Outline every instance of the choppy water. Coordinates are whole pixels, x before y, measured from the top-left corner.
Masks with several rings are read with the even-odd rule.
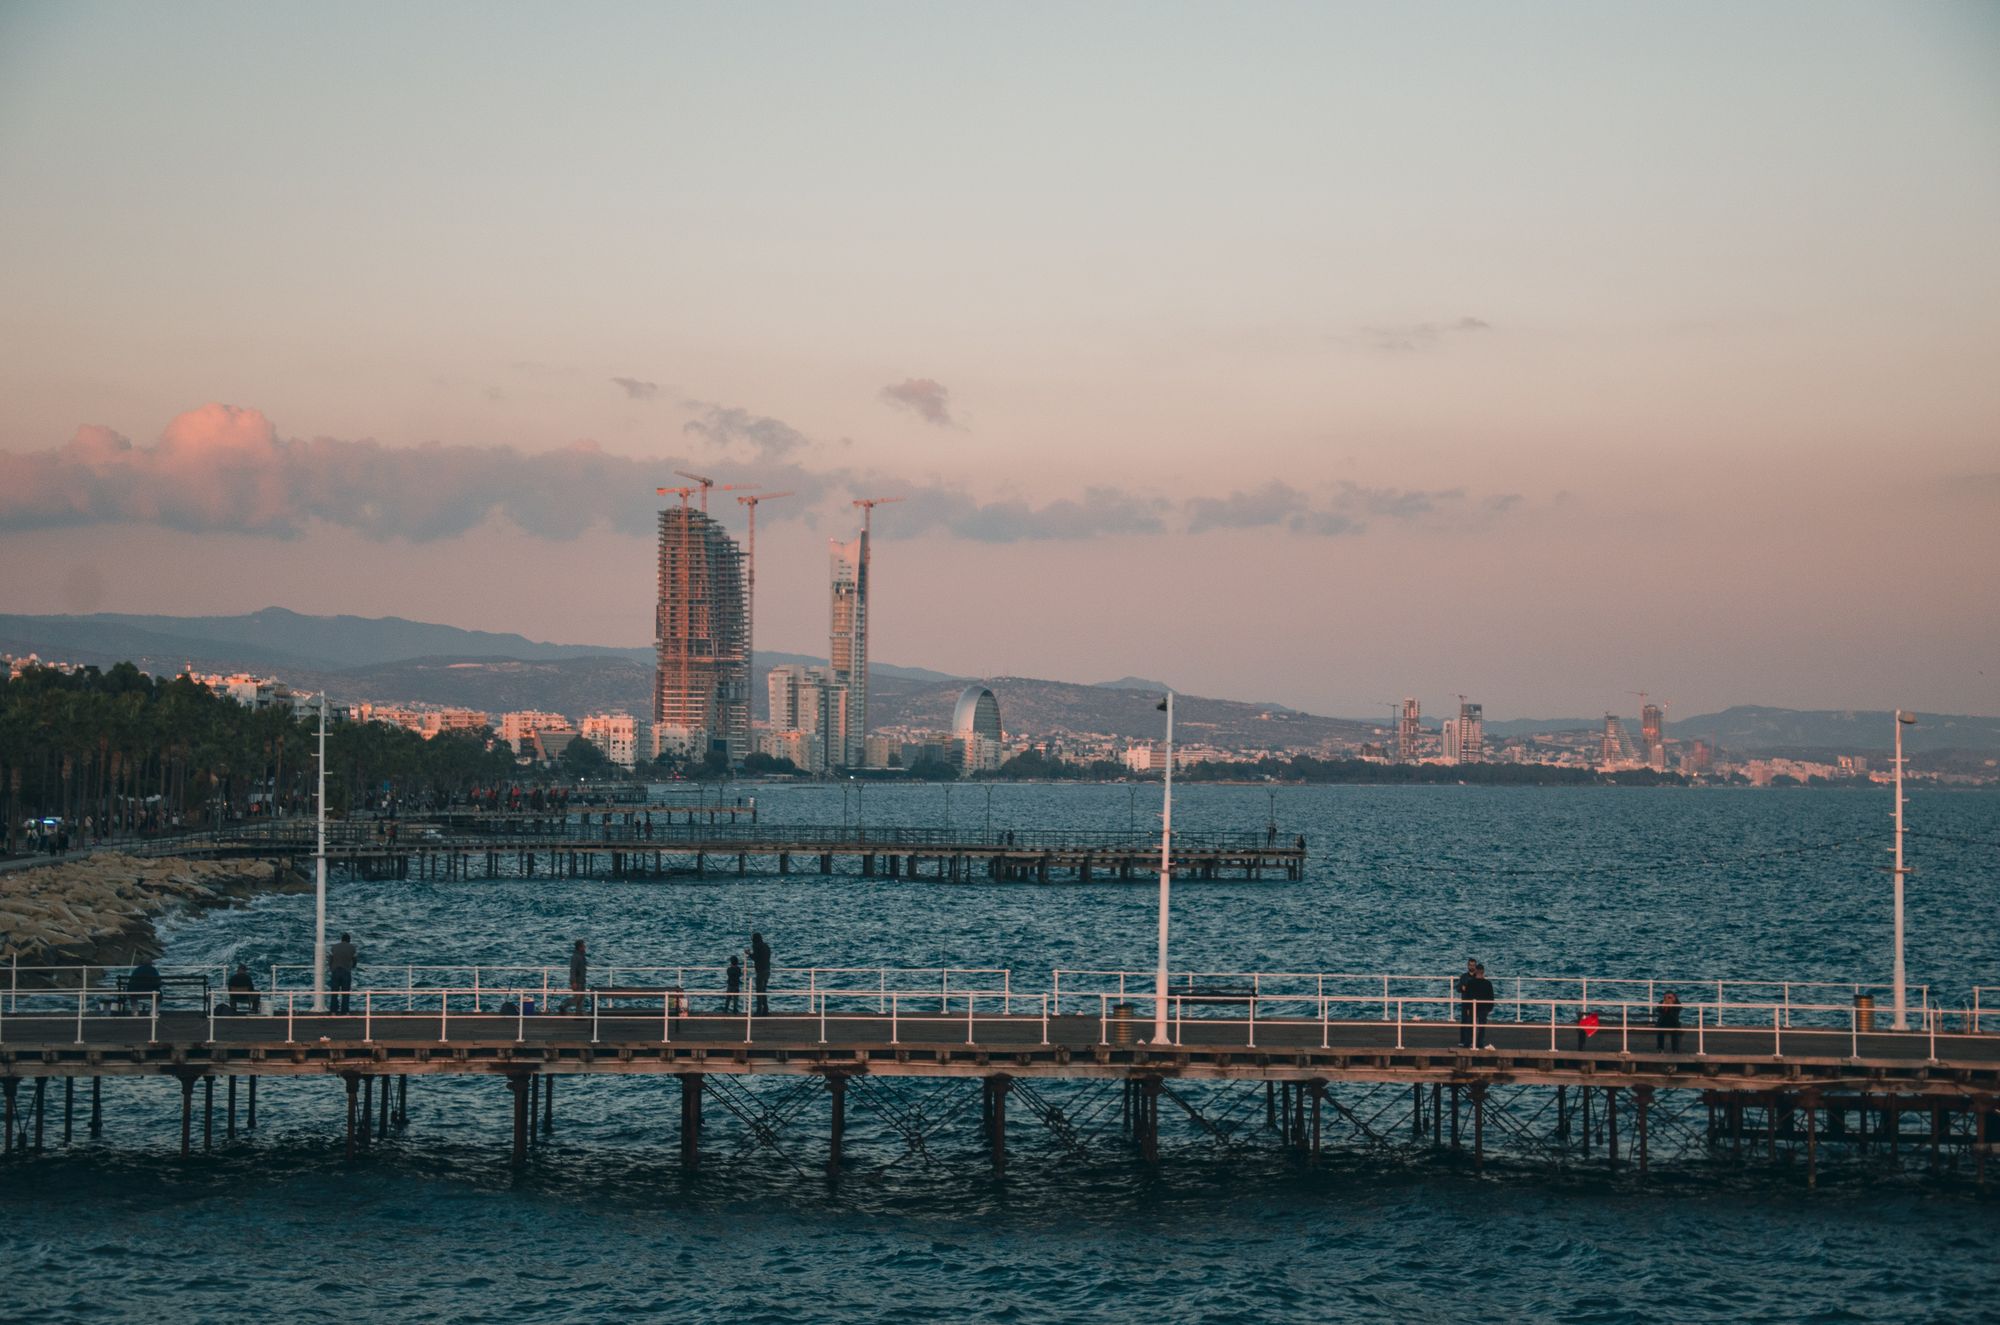
[[[833,1186],[820,1175],[824,1102],[808,1102],[785,1135],[790,1152],[735,1155],[744,1131],[712,1100],[707,1167],[690,1178],[676,1164],[674,1086],[631,1079],[562,1085],[556,1134],[520,1177],[505,1170],[508,1115],[497,1081],[412,1082],[410,1127],[351,1168],[340,1160],[341,1090],[331,1082],[266,1082],[258,1136],[187,1163],[176,1158],[178,1090],[160,1082],[111,1083],[105,1139],[0,1172],[0,1245],[9,1317],[32,1320],[207,1317],[434,1320],[815,1319],[1174,1319],[1967,1320],[1995,1318],[2000,1210],[1960,1186],[1847,1167],[1812,1194],[1781,1173],[1662,1175],[1645,1190],[1598,1173],[1500,1165],[1484,1180],[1445,1165],[1333,1154],[1318,1172],[1297,1170],[1271,1148],[1234,1159],[1188,1149],[1151,1172],[1115,1153],[1068,1161],[1017,1113],[1011,1175],[995,1182],[980,1159],[970,1098],[921,1160],[908,1157],[884,1118],[850,1102],[852,1170]],[[1306,832],[1314,855],[1305,883],[1189,883],[1176,890],[1176,964],[1221,969],[1449,971],[1477,953],[1501,979],[1519,972],[1881,980],[1887,963],[1886,793],[1442,788],[1281,788],[1275,807],[1281,833]],[[1050,967],[1146,967],[1155,924],[1150,887],[752,878],[654,884],[530,881],[335,884],[331,910],[373,963],[562,961],[572,937],[587,937],[598,964],[715,963],[755,925],[773,938],[781,964],[1010,966],[1017,987],[1043,987]],[[2000,983],[2000,926],[1993,922],[2000,795],[1917,793],[1909,910],[1911,974],[1957,1004],[1973,983]],[[310,950],[310,897],[281,897],[172,928],[169,961],[291,962]],[[1119,827],[1158,808],[1121,787],[998,787],[990,795],[993,825]],[[1272,805],[1262,789],[1197,786],[1178,797],[1177,827],[1260,827]],[[942,790],[873,788],[864,795],[869,824],[942,822]],[[839,823],[839,791],[782,787],[762,793],[769,818]],[[985,822],[986,790],[954,789],[953,821]],[[774,1106],[791,1085],[775,1078],[756,1088]]]

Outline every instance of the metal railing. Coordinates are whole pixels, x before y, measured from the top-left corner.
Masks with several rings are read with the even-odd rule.
[[[1787,1025],[1814,1004],[1867,996],[1876,1000],[1875,1016],[1889,1015],[1893,986],[1886,983],[1553,975],[1521,975],[1495,980],[1496,998],[1509,995],[1514,1002],[1538,1003],[1554,998],[1564,1001],[1656,1003],[1667,993],[1711,999],[1712,1006],[1780,1004]],[[1457,1000],[1456,982],[1461,973],[1433,974],[1204,971],[1170,971],[1168,990],[1191,994],[1204,989],[1259,996],[1288,996],[1294,1001],[1331,996],[1369,997],[1383,1010],[1396,998]],[[1051,972],[1051,990],[1060,1013],[1064,998],[1115,992],[1123,997],[1157,993],[1156,971],[1057,968]],[[1928,984],[1906,985],[1906,997],[1912,1008],[1932,1000]]]

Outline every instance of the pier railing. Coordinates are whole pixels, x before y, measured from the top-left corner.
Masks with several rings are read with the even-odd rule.
[[[729,989],[719,980],[570,989],[531,980],[465,986],[377,987],[327,992],[323,1011],[313,991],[237,992],[212,997],[201,1010],[173,1010],[162,993],[90,985],[12,990],[0,1005],[0,1043],[127,1040],[143,1025],[147,1043],[159,1043],[162,1017],[202,1018],[207,1042],[248,1039],[297,1044],[338,1032],[343,1039],[487,1043],[549,1038],[603,1040],[608,1029],[618,1040],[695,1038],[710,1043],[958,1043],[1021,1047],[1081,1040],[1103,1046],[1154,1043],[1158,995],[1151,992],[1072,994],[1066,1015],[1053,992],[1024,993],[1003,982],[943,990],[889,986],[887,967],[872,981],[841,982],[833,968],[807,968],[821,984],[764,989]],[[1940,1061],[1972,1046],[1989,1056],[1993,1043],[1967,1014],[1954,1031],[1945,1011],[1926,998],[1911,1009],[1912,1027],[1902,1032],[1867,1023],[1868,1011],[1847,1003],[1692,1000],[1682,1005],[1679,1025],[1655,1026],[1655,1003],[1627,999],[1497,998],[1491,1018],[1473,1027],[1457,1019],[1457,1000],[1441,996],[1323,993],[1174,992],[1166,1001],[1167,1046],[1179,1048],[1449,1048],[1457,1038],[1462,1051],[1687,1058]],[[1599,1017],[1594,1029],[1578,1024],[1587,1011]],[[692,978],[713,968],[679,968]]]
[[[1696,998],[1725,1013],[1729,1008],[1779,1006],[1786,1025],[1805,1025],[1820,1006],[1848,1007],[1864,996],[1874,1000],[1871,1016],[1878,1021],[1892,1014],[1893,986],[1885,983],[1691,978],[1683,979],[1557,975],[1521,975],[1494,980],[1497,1004],[1534,1007],[1551,1000],[1599,1008],[1629,1003],[1652,1008],[1670,990],[1689,1008]],[[1213,993],[1235,999],[1247,995],[1295,1010],[1331,996],[1374,1005],[1382,1017],[1397,1000],[1458,1002],[1455,973],[1449,975],[1377,973],[1177,971],[1169,973],[1168,992],[1191,998]],[[1126,999],[1155,994],[1159,980],[1155,971],[1055,968],[1049,984],[1059,1011],[1106,995]],[[1906,985],[1906,998],[1912,1007],[1931,1000],[1931,987],[1926,984]],[[1986,1016],[1994,1018],[2000,987],[1986,988]],[[1976,987],[1967,1014],[1976,1022],[1979,991]]]

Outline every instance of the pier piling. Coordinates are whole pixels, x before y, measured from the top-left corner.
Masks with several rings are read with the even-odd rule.
[[[842,1165],[845,1123],[845,1096],[847,1079],[844,1073],[830,1073],[826,1078],[826,1086],[830,1096],[830,1127],[829,1156],[827,1166],[829,1176],[837,1176]]]

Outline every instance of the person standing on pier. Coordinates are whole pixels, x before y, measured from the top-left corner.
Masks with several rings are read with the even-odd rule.
[[[569,987],[572,993],[566,1005],[571,1012],[582,1013],[584,1006],[584,993],[587,989],[587,975],[588,965],[585,941],[579,938],[574,943],[569,965]]]
[[[1474,1005],[1472,1000],[1471,983],[1476,977],[1479,969],[1477,960],[1468,957],[1465,970],[1454,982],[1453,987],[1457,1002],[1457,1012],[1461,1025],[1459,1041],[1461,1048],[1471,1048],[1476,1043],[1474,1031]]]
[[[1482,964],[1475,963],[1469,989],[1472,1015],[1472,1044],[1489,1050],[1495,1047],[1488,1039],[1490,1022],[1495,999],[1495,989]]]
[[[1664,994],[1654,1013],[1655,1041],[1655,1052],[1669,1051],[1677,1054],[1681,1052],[1681,1017],[1682,1005],[1676,993],[1670,990]]]
[[[772,950],[759,931],[753,931],[751,938],[751,954],[754,973],[756,996],[755,1015],[769,1016],[769,1009],[767,995],[772,966]]]
[[[740,1009],[739,995],[742,985],[742,964],[738,955],[731,953],[725,972],[725,983],[726,997],[724,1001],[724,1012],[731,1014],[737,1013]]]
[[[339,941],[327,948],[328,986],[333,993],[328,1009],[336,1014],[347,1014],[350,1003],[347,991],[352,990],[354,973],[358,963],[358,951],[349,933],[343,931]]]

